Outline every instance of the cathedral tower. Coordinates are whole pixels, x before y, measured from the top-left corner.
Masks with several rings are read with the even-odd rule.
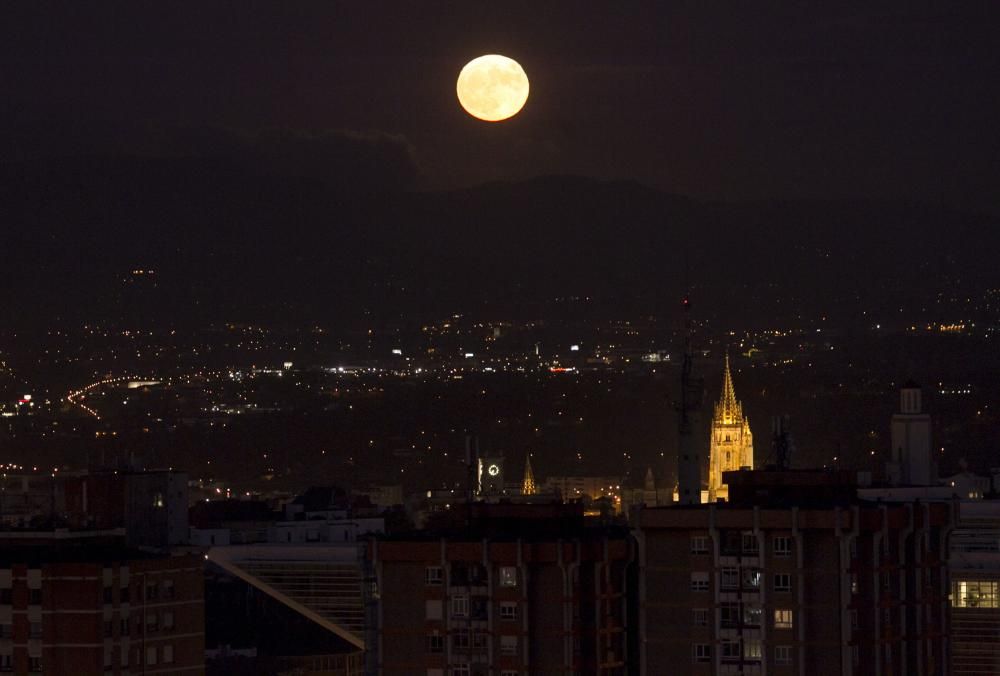
[[[732,380],[728,354],[726,354],[722,394],[715,406],[711,432],[709,468],[709,501],[714,502],[719,498],[728,500],[728,486],[722,482],[722,472],[738,470],[745,467],[752,468],[754,463],[752,436],[748,421],[743,415],[741,403],[736,399]]]

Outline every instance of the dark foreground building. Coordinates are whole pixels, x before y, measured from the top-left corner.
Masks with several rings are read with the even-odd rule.
[[[698,674],[851,675],[940,675],[948,672],[948,585],[946,540],[954,517],[952,505],[939,503],[876,503],[857,500],[849,476],[824,472],[757,472],[727,472],[731,502],[643,509],[638,520],[640,635],[643,644],[641,674],[665,674],[663,665],[672,665],[670,673]]]
[[[152,555],[125,547],[122,531],[57,532],[21,531],[0,533],[0,672],[57,676],[148,674],[173,674],[189,676],[204,674],[203,570],[201,557]]]
[[[368,559],[376,577],[377,597],[372,644],[376,673],[386,676],[428,676],[625,675],[631,660],[626,640],[629,567],[634,550],[626,530],[586,525],[580,505],[478,504],[453,510],[453,522],[413,539],[379,539],[369,544]]]

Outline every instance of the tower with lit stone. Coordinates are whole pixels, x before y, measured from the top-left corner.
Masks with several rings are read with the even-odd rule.
[[[714,502],[718,499],[728,500],[728,486],[722,482],[723,472],[738,470],[742,468],[753,468],[754,462],[752,435],[748,421],[743,415],[741,403],[736,399],[730,368],[728,353],[725,359],[722,394],[715,407],[711,430],[709,469],[709,501]]]

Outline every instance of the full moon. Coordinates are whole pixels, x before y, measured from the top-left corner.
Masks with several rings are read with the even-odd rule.
[[[491,54],[478,57],[465,65],[458,77],[456,89],[460,104],[470,115],[484,121],[497,122],[510,118],[520,111],[528,98],[529,90],[529,81],[522,67],[514,60],[501,55]]]

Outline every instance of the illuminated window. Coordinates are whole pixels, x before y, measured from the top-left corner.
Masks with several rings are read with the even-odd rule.
[[[759,589],[761,584],[761,571],[758,569],[744,569],[742,577],[744,589]]]
[[[517,571],[516,567],[510,566],[504,566],[499,568],[500,586],[503,587],[517,587]]]
[[[752,639],[745,639],[743,645],[743,658],[749,660],[760,660],[762,657],[762,645],[760,640]]]
[[[955,580],[952,584],[952,606],[958,608],[1000,608],[1000,599],[998,599],[998,581],[976,580]]]
[[[793,611],[789,609],[774,609],[774,629],[789,629],[793,628]]]
[[[762,611],[762,607],[750,604],[743,605],[743,624],[747,626],[756,627],[761,626]]]

